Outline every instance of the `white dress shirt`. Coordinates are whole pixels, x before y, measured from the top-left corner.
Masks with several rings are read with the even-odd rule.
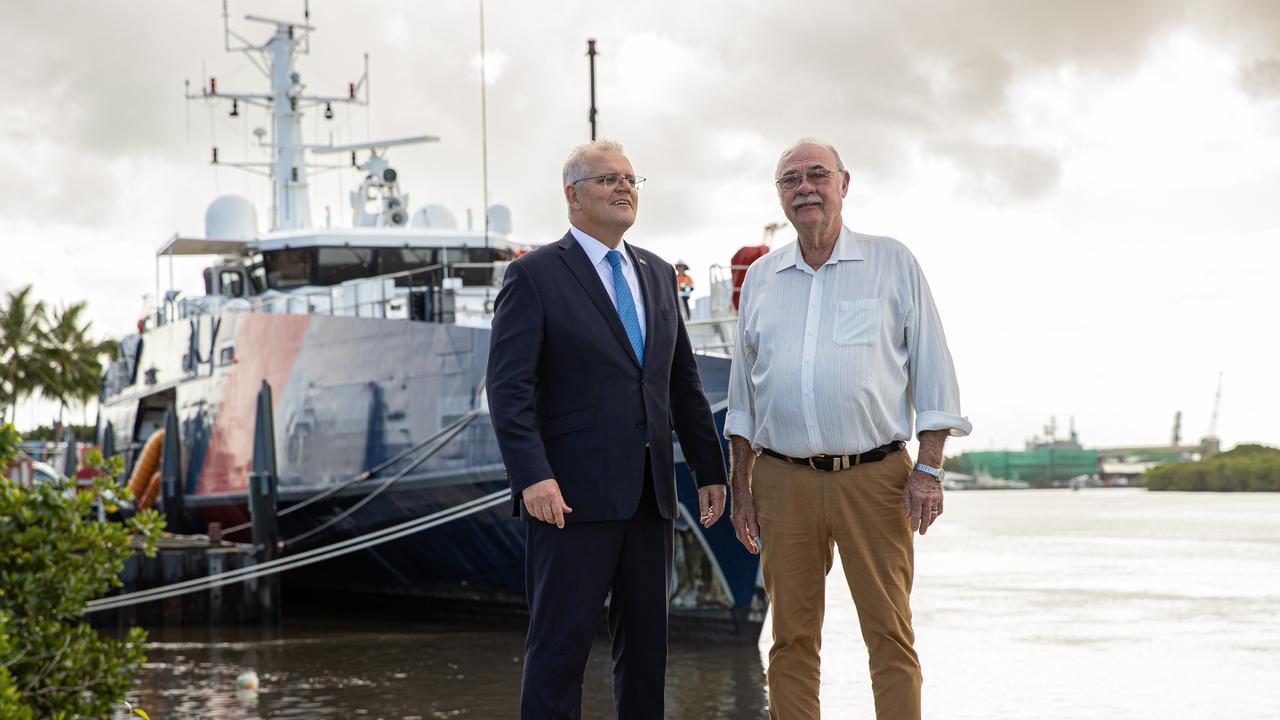
[[[725,434],[746,437],[756,449],[763,447],[794,457],[862,453],[892,441],[911,439],[914,410],[915,431],[946,430],[956,437],[969,434],[972,424],[961,415],[958,387],[943,328],[924,275],[910,251],[895,239],[855,233],[844,227],[828,261],[816,271],[805,262],[796,241],[768,253],[749,267],[741,292],[737,339],[731,371]]]
[[[617,300],[612,267],[606,257],[610,248],[594,238],[571,225],[570,232],[584,250],[598,274],[613,305],[617,310]],[[631,291],[639,322],[642,340],[646,339],[647,331],[644,301],[637,275],[630,253],[626,249],[626,244],[623,240],[618,248],[621,258],[621,269]]]

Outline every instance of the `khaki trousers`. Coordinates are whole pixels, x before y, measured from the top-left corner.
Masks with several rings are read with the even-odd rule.
[[[905,449],[882,460],[836,472],[823,472],[761,454],[753,470],[752,492],[761,530],[763,580],[771,603],[773,640],[767,673],[770,717],[776,720],[800,720],[820,717],[819,690],[821,632],[823,623],[825,579],[833,561],[833,547],[837,545],[868,653],[877,719],[882,720],[917,720],[921,714],[920,693],[922,676],[914,642],[909,601],[913,575],[913,547],[909,521],[904,515],[901,495],[913,464]]]

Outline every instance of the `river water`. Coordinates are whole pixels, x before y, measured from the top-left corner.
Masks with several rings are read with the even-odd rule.
[[[913,608],[924,679],[925,718],[1048,720],[1115,718],[1280,718],[1280,494],[1151,493],[1135,489],[949,492],[946,515],[917,545],[917,569]],[[516,716],[523,630],[515,626],[445,625],[401,616],[389,618],[372,603],[341,617],[292,618],[280,629],[170,630],[153,631],[149,657],[129,700],[155,718],[507,718]],[[673,644],[668,670],[668,718],[767,718],[763,673],[769,644],[767,626],[758,648]],[[838,561],[829,578],[823,651],[822,702],[826,718],[873,718],[866,654]],[[584,682],[584,718],[611,716],[608,642],[599,639]],[[235,692],[235,677],[251,668],[261,677],[261,690],[252,697]]]

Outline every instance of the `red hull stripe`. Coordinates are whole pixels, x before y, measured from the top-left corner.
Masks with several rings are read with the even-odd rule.
[[[251,466],[256,397],[262,380],[271,384],[273,403],[278,404],[285,390],[285,384],[301,349],[311,317],[305,315],[255,314],[246,318],[236,338],[236,361],[224,386],[208,448],[197,484],[197,494],[245,491]]]

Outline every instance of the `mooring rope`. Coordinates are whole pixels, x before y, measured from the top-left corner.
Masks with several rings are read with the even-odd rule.
[[[350,507],[318,526],[305,531],[283,541],[282,545],[286,547],[296,544],[329,528],[353,514],[411,471],[441,450],[479,414],[480,410],[472,410],[449,425],[446,432],[435,436],[441,438],[437,444],[425,451],[397,473],[389,478]],[[303,502],[307,504],[319,498],[318,496]]]
[[[460,504],[454,507],[361,536],[342,541],[294,555],[235,570],[163,586],[90,601],[86,605],[83,614],[115,609],[207,590],[301,567],[369,548],[460,519],[510,501],[510,490],[501,490]]]
[[[395,456],[342,482],[332,486],[304,500],[279,511],[276,516],[284,516],[331,496],[344,489],[369,479],[388,467],[432,443],[446,434],[456,430],[470,422],[476,416],[480,414],[481,410],[474,410],[456,419],[420,442],[402,451]],[[254,523],[250,521],[224,529],[223,534],[228,535],[251,528]],[[435,448],[425,455],[415,460],[406,471],[413,468],[440,448]]]

